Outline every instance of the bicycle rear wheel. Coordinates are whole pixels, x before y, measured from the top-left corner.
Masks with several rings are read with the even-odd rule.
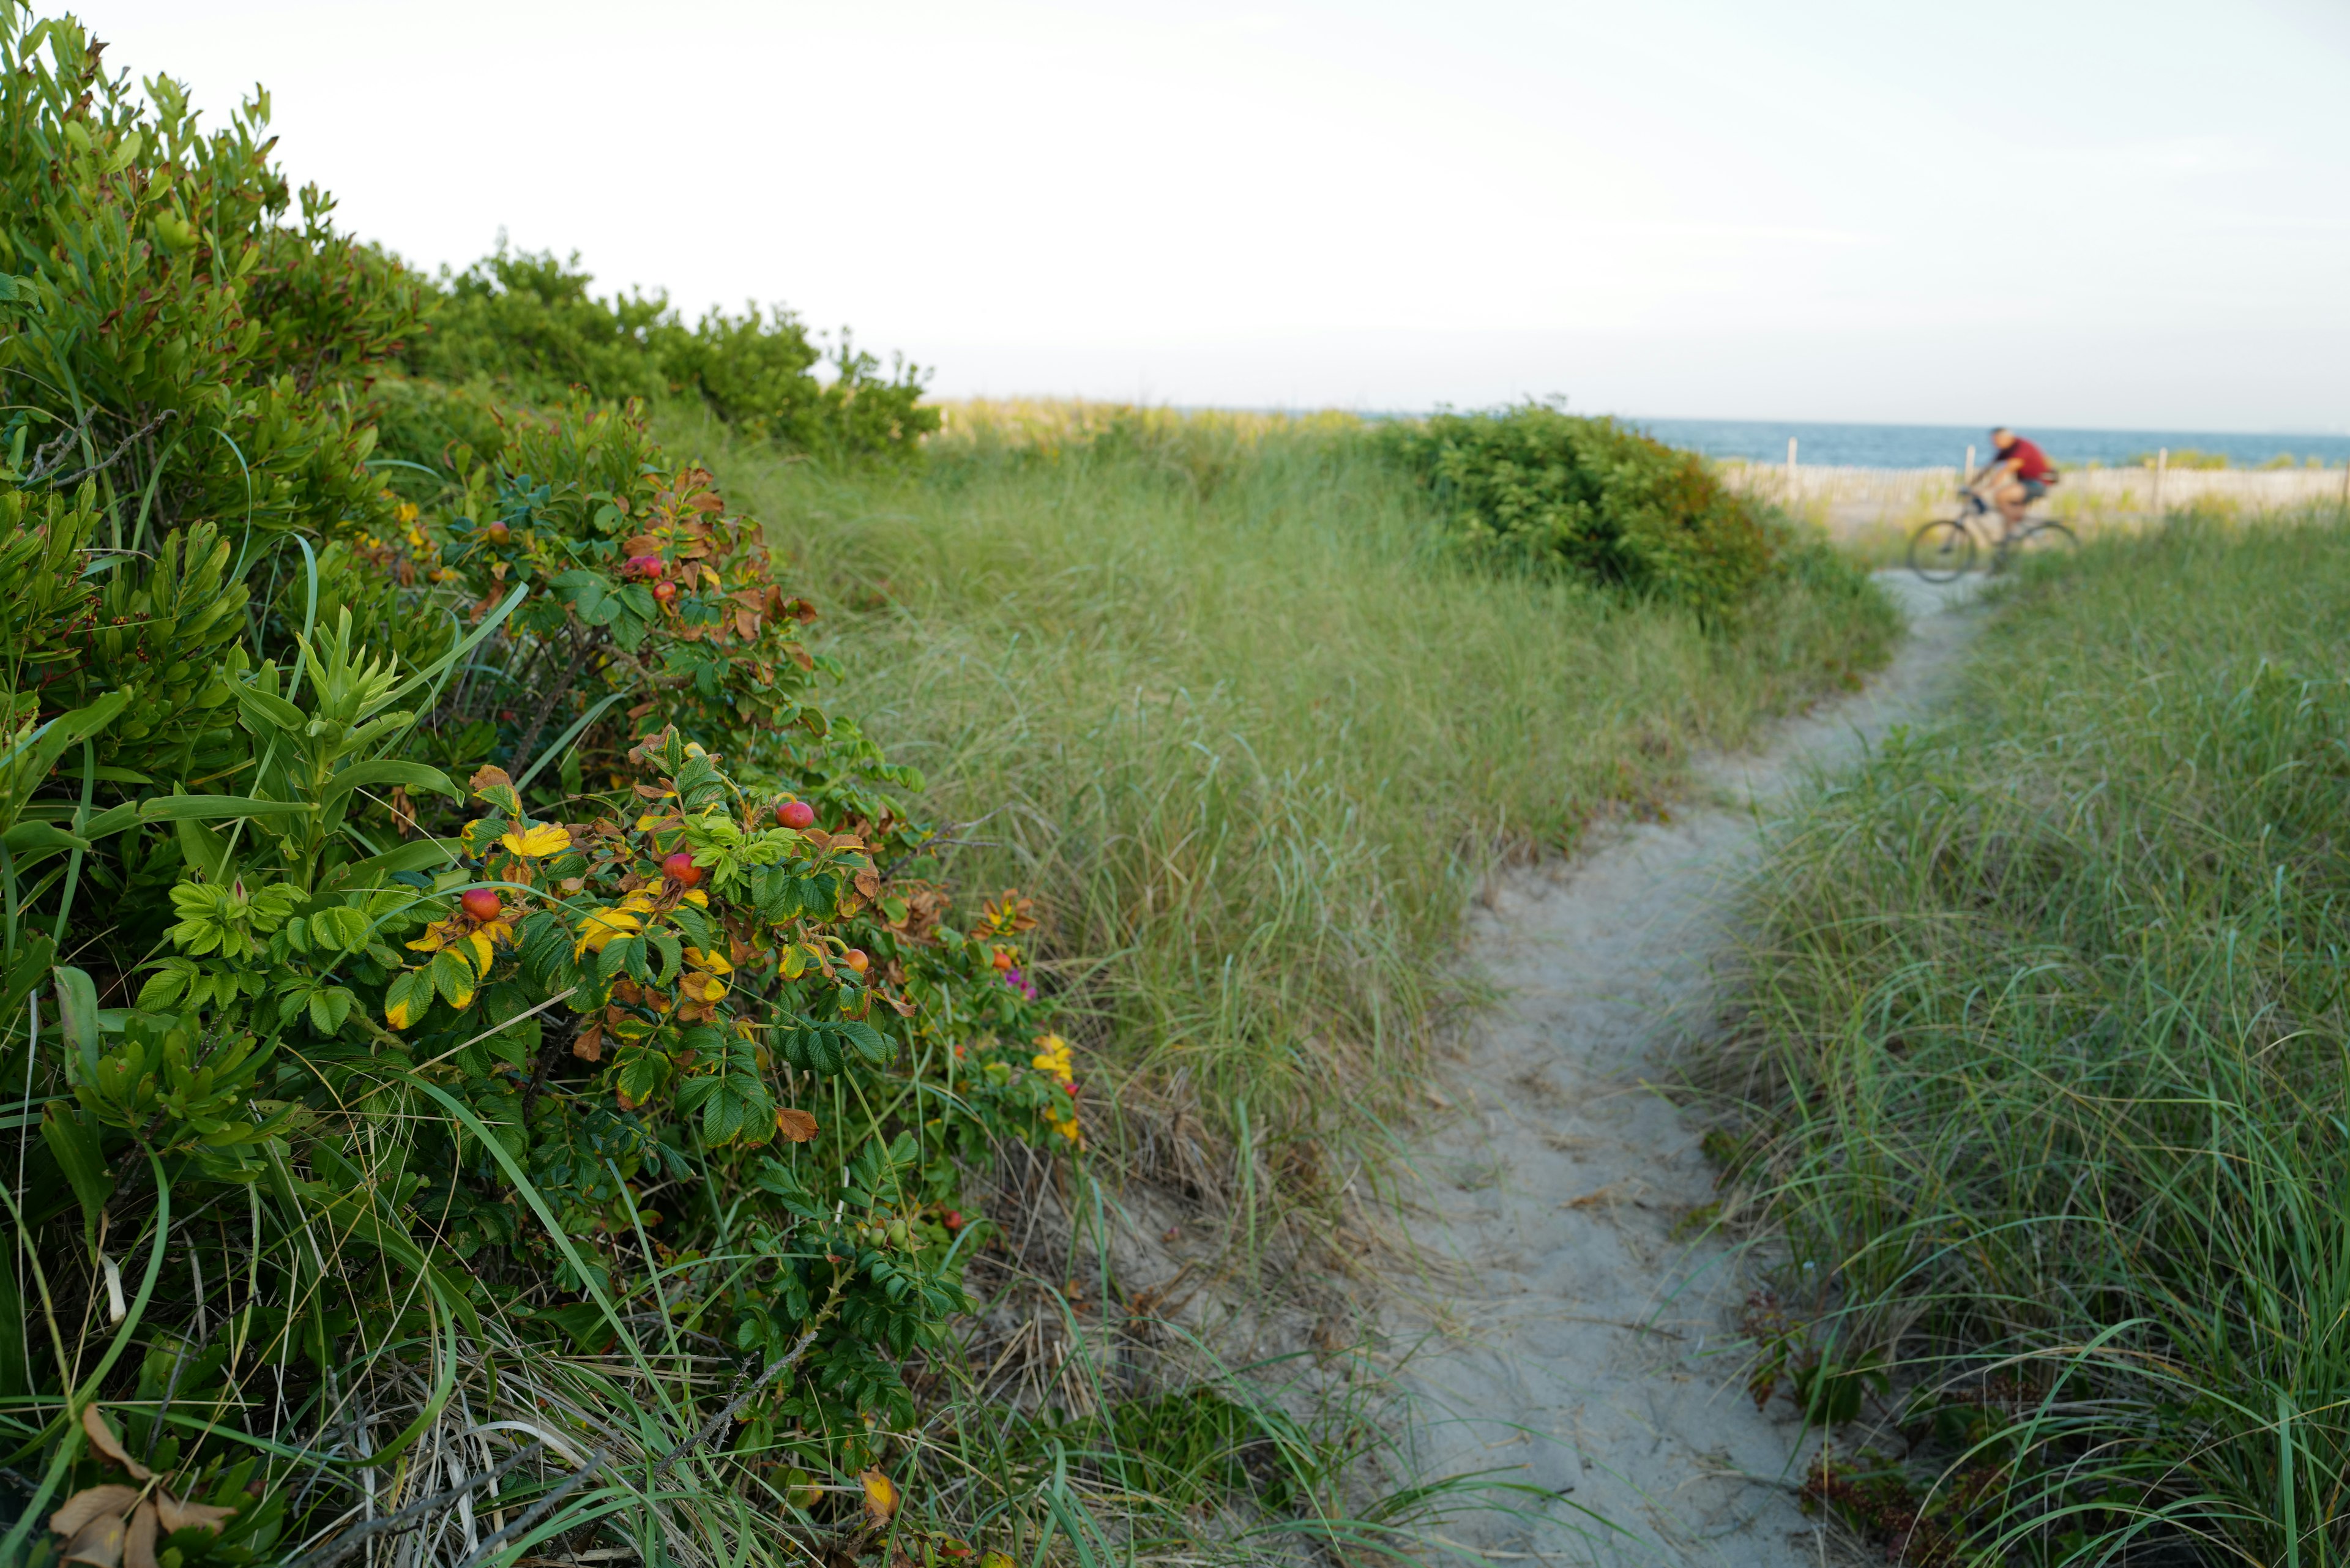
[[[1950,582],[1970,569],[1977,546],[1973,535],[1962,523],[1953,520],[1939,520],[1928,523],[1911,537],[1907,561],[1912,572],[1929,583]]]
[[[2038,524],[2013,540],[2009,546],[2012,553],[2028,559],[2067,558],[2077,553],[2079,546],[2077,536],[2064,524],[2052,521]]]

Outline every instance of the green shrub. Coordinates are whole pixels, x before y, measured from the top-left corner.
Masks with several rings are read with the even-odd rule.
[[[1382,428],[1381,444],[1433,493],[1455,545],[1473,557],[1553,571],[1694,608],[1712,618],[1728,615],[1752,592],[1773,564],[1769,540],[1754,512],[1724,486],[1701,458],[1669,447],[1609,420],[1575,417],[1545,404],[1531,403],[1506,410],[1473,415],[1444,414]]]
[[[778,1534],[853,1542],[872,1503],[843,1480],[902,1452],[915,1413],[903,1368],[939,1355],[985,1224],[962,1184],[1002,1146],[1078,1143],[1076,1070],[1023,966],[1027,906],[1014,895],[960,916],[898,794],[921,783],[817,701],[806,604],[775,579],[762,529],[650,439],[633,411],[590,400],[515,410],[425,381],[366,381],[412,334],[424,295],[393,261],[334,232],[317,191],[294,198],[268,161],[264,99],[205,135],[161,78],[142,112],[79,27],[0,3],[1,242],[0,432],[0,1080],[11,1084],[10,1268],[0,1271],[1,1562],[154,1560],[196,1568],[270,1559],[394,1496],[435,1532],[474,1512],[437,1480],[483,1463],[479,1425],[546,1434],[504,1480],[516,1550],[608,1515],[639,1542],[698,1532],[738,1561]],[[369,410],[393,410],[426,451],[421,472],[375,454]]]
[[[510,254],[504,247],[461,273],[443,273],[429,330],[407,346],[404,360],[414,374],[453,385],[485,379],[525,402],[562,402],[575,386],[608,403],[694,395],[715,415],[743,432],[825,459],[910,461],[921,436],[937,428],[937,411],[921,406],[922,373],[900,362],[886,376],[879,360],[843,335],[827,380],[815,374],[825,355],[795,317],[779,306],[764,315],[754,306],[738,317],[714,308],[689,327],[660,295],[590,296],[591,275],[546,254]]]

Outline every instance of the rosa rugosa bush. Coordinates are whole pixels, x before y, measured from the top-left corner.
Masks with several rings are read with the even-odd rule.
[[[1009,1139],[1065,1152],[1080,1142],[1074,1070],[1021,963],[1019,900],[961,918],[895,792],[917,782],[818,701],[803,603],[776,580],[758,530],[620,410],[518,412],[448,397],[427,475],[376,452],[368,376],[414,321],[415,286],[390,261],[331,229],[325,196],[291,193],[272,164],[258,98],[223,132],[203,132],[167,79],[137,100],[81,30],[0,0],[0,189],[16,198],[0,241],[0,1077],[19,1099],[0,1150],[16,1268],[0,1271],[0,1561],[241,1565],[307,1553],[471,1554],[501,1530],[509,1554],[583,1528],[681,1541],[729,1561],[748,1531],[832,1550],[870,1536],[851,1478],[892,1461],[915,1410],[904,1367],[936,1351],[988,1224],[963,1185]]]

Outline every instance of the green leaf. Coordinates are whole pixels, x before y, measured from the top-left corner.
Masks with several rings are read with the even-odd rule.
[[[649,1048],[630,1046],[622,1049],[614,1072],[614,1088],[632,1102],[641,1105],[650,1100],[669,1081],[672,1065],[665,1054]]]
[[[847,1021],[833,1027],[875,1065],[885,1064],[895,1053],[895,1047],[889,1040],[869,1025],[858,1021]]]
[[[664,987],[673,983],[681,967],[681,950],[680,941],[674,933],[657,928],[647,933],[646,939],[660,952],[661,962],[655,982]]]
[[[356,789],[382,785],[401,785],[427,790],[460,800],[464,793],[442,770],[421,763],[396,761],[361,762],[335,774],[319,794],[320,804],[330,808]]]
[[[469,1007],[475,994],[476,976],[471,961],[452,949],[444,948],[433,954],[429,969],[433,986],[452,1009],[462,1012]]]
[[[98,1226],[115,1185],[115,1178],[104,1160],[99,1127],[84,1120],[80,1112],[53,1101],[44,1110],[42,1124],[43,1138],[69,1182],[84,1212],[86,1241],[94,1251]]]
[[[62,852],[77,849],[87,850],[91,847],[89,841],[45,822],[28,821],[19,823],[0,836],[0,842],[14,855],[25,855],[34,852]]]
[[[371,923],[363,910],[345,905],[329,905],[317,910],[308,919],[309,938],[314,944],[345,952],[359,950],[366,945],[372,933]]]
[[[95,1076],[100,1047],[97,997],[93,981],[85,971],[74,966],[59,965],[55,969],[56,991],[66,1034],[78,1053],[86,1069],[86,1081]]]
[[[307,718],[297,706],[284,698],[241,681],[234,685],[233,693],[246,720],[247,727],[258,735],[274,729],[290,734],[298,734],[307,725]]]
[[[405,1031],[420,1022],[431,1007],[433,998],[433,984],[428,969],[403,971],[393,976],[385,992],[384,1010],[389,1026],[396,1031]]]
[[[308,802],[285,802],[217,794],[177,794],[120,805],[97,815],[84,825],[83,835],[95,839],[140,824],[307,815],[315,813],[318,807]]]
[[[459,845],[453,840],[423,839],[400,846],[383,854],[346,865],[327,879],[330,886],[363,888],[372,886],[378,878],[410,871],[418,871],[456,865]]]

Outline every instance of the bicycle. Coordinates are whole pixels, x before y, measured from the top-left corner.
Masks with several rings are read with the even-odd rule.
[[[1978,532],[1989,534],[1994,519],[2002,525],[1991,541],[1992,574],[2005,570],[2011,555],[2068,556],[2078,549],[2078,539],[2066,525],[2051,520],[2027,517],[2010,531],[1987,501],[1972,491],[1961,491],[1967,504],[1956,518],[1929,521],[1912,536],[1908,552],[1908,566],[1924,581],[1939,584],[1951,581],[1970,569],[1979,547]]]

